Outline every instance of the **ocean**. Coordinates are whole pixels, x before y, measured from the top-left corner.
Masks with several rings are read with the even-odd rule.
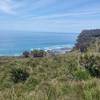
[[[40,49],[47,50],[52,49],[67,48],[65,47],[71,48],[73,47],[76,41],[78,33],[71,33],[55,32],[36,32],[24,31],[26,32],[22,31],[1,31],[0,34],[0,56],[14,56],[21,55],[23,51],[27,50],[29,51],[33,49]]]

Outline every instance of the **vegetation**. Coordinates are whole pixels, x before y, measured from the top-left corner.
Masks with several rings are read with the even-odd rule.
[[[87,55],[83,55],[80,60],[81,65],[85,67],[90,73],[91,75],[96,77],[100,77],[100,56],[89,55],[85,54]]]
[[[70,52],[63,55],[46,56],[44,56],[47,53],[43,51],[39,51],[35,50],[31,52],[31,56],[32,55],[37,58],[34,59],[32,56],[24,57],[0,57],[0,100],[100,100],[100,52],[98,51],[92,51],[91,47],[89,47],[86,52],[82,52],[82,53],[76,50]],[[93,45],[96,43],[94,42],[95,43],[91,45]]]
[[[78,49],[80,49],[81,52],[86,52],[89,46],[90,48],[91,46],[95,48],[98,48],[100,51],[100,45],[98,45],[100,42],[100,29],[97,29],[93,30],[83,30],[78,37],[76,45],[77,50]]]
[[[46,51],[42,50],[32,50],[31,52],[25,51],[23,53],[23,57],[27,58],[28,57],[34,58],[41,57],[45,57],[47,53]]]
[[[32,52],[31,50],[31,55],[34,57],[44,57],[46,54],[47,53],[43,50],[33,50]]]
[[[28,51],[24,51],[23,54],[23,56],[27,58],[28,56],[29,58],[30,53]]]
[[[100,60],[98,59],[100,56],[98,55],[91,55],[94,57],[96,57],[95,61],[88,60],[86,59],[90,58],[92,57],[87,54],[81,55],[80,53],[72,52],[64,55],[55,56],[51,57],[39,58],[34,59],[30,58],[11,58],[13,57],[1,58],[0,61],[0,99],[3,100],[100,100],[100,80],[97,76],[95,71],[95,73],[93,73],[94,71],[90,69],[89,69],[91,65],[95,66],[95,69],[97,69],[96,67],[98,67],[98,72],[100,70],[100,66],[98,65]],[[88,58],[85,56],[86,55],[88,55]],[[2,62],[5,61],[5,63]],[[93,75],[91,74],[92,72],[93,74]]]
[[[26,70],[19,68],[15,68],[11,69],[11,79],[12,79],[14,83],[22,82],[26,81],[26,80],[29,76],[28,72]]]

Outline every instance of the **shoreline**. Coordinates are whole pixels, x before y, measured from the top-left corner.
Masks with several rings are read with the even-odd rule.
[[[61,47],[53,48],[49,48],[39,49],[41,48],[33,49],[29,50],[29,52],[31,52],[33,50],[43,50],[49,53],[58,54],[65,54],[66,52],[70,52],[71,51],[73,47],[69,47],[65,46],[67,47]],[[3,55],[5,54],[0,54],[0,57],[18,57],[22,56],[22,55],[24,51],[19,54],[15,53],[17,54],[7,54]],[[24,50],[27,51],[28,51],[28,50]]]

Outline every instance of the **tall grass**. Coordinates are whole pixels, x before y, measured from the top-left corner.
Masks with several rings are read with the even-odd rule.
[[[64,55],[60,55],[51,57],[39,58],[31,59],[33,58],[4,58],[0,59],[0,100],[100,100],[100,79],[92,76],[91,75],[87,69],[80,63],[81,57],[82,56],[86,54],[75,53],[77,52],[73,52]],[[23,83],[23,81],[19,81],[16,83],[13,82],[11,72],[12,69],[25,69],[29,76],[27,78]],[[96,58],[100,57],[99,55],[95,55],[95,56],[99,56]],[[99,60],[94,59],[97,61]],[[5,61],[6,63],[3,62]]]

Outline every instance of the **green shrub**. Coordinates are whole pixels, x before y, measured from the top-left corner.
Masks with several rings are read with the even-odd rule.
[[[26,81],[29,76],[29,74],[26,70],[19,68],[15,68],[11,69],[11,78],[14,83],[17,83]]]
[[[34,57],[44,57],[46,54],[47,53],[43,50],[33,50],[32,52],[31,50],[31,55]]]
[[[30,54],[28,51],[24,51],[23,54],[23,55],[25,58],[29,57],[29,53]]]
[[[74,74],[76,79],[79,80],[87,80],[91,77],[90,76],[89,72],[84,69],[79,68],[76,72],[75,70],[75,74]]]
[[[98,56],[90,55],[86,54],[83,56],[81,56],[80,61],[81,66],[85,67],[90,73],[91,75],[96,77],[100,77],[100,57]]]

